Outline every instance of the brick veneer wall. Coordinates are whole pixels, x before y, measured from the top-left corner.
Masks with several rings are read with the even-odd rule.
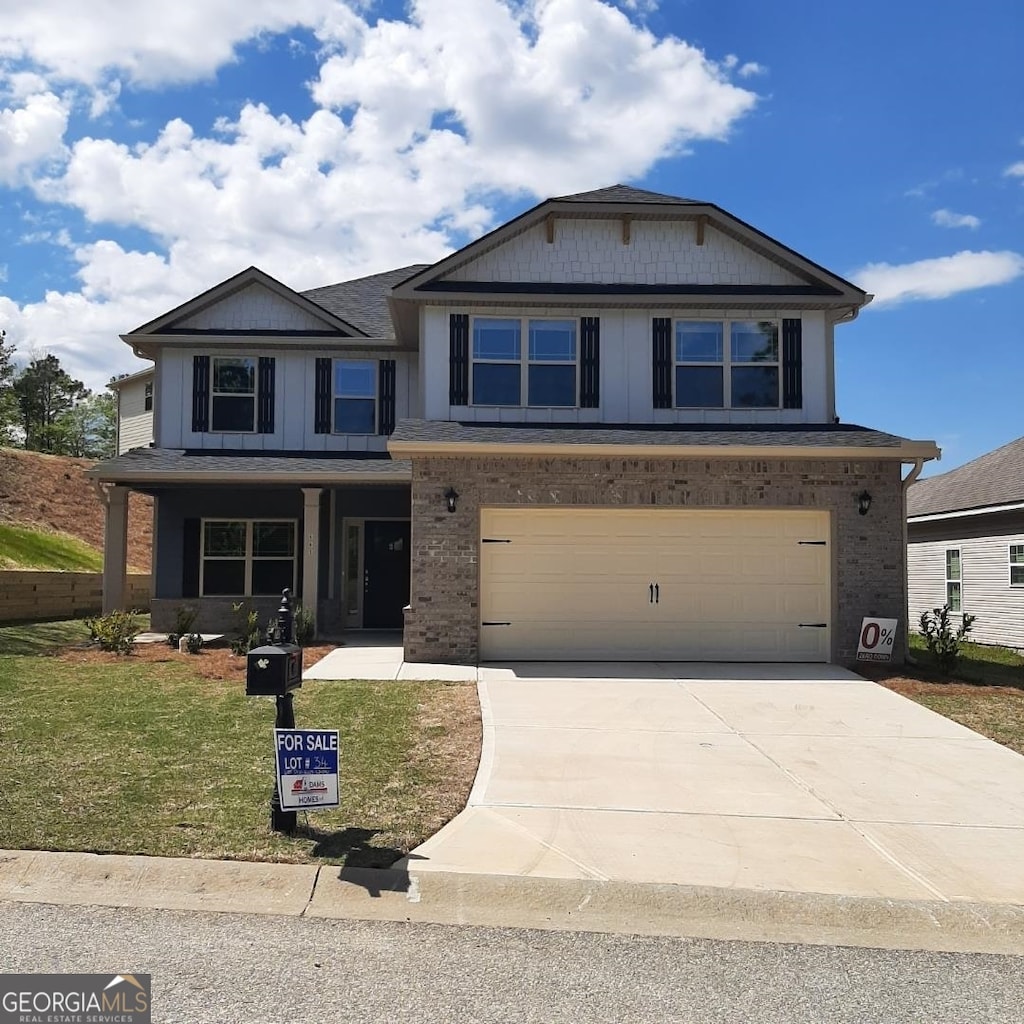
[[[902,658],[906,608],[901,465],[890,461],[853,462],[830,459],[781,459],[431,458],[413,459],[412,504],[411,596],[405,622],[405,656],[408,661],[475,663],[478,657],[479,603],[479,527],[481,506],[572,505],[607,507],[754,508],[792,508],[832,512],[833,594],[832,660],[843,664],[854,662],[861,618],[866,615],[900,619],[894,659]],[[451,485],[459,492],[458,510],[448,514],[442,494]],[[874,498],[867,516],[858,515],[857,496],[865,488]]]

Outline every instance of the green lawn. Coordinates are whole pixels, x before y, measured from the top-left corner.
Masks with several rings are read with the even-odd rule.
[[[1024,687],[1024,656],[1008,648],[970,643],[965,643],[962,648],[960,659],[953,673],[953,678],[980,685]],[[936,673],[935,661],[928,651],[923,637],[913,632],[910,636],[910,653],[917,665],[930,674]]]
[[[102,571],[102,554],[76,538],[69,535],[0,523],[0,568],[75,571]]]
[[[57,654],[53,645],[85,639],[82,624],[52,623],[44,626],[0,628],[0,777],[3,781],[0,820],[0,847],[305,862],[322,858],[362,866],[386,866],[437,829],[463,806],[475,767],[464,744],[446,747],[446,736],[480,729],[465,717],[470,706],[476,717],[475,692],[438,683],[307,682],[294,697],[298,725],[341,730],[341,809],[313,813],[295,837],[279,836],[268,829],[268,804],[274,777],[272,751],[274,700],[245,698],[240,671],[225,679],[204,678],[195,671],[202,658],[226,660],[225,651],[191,657],[154,649],[147,655],[116,659],[91,652]]]

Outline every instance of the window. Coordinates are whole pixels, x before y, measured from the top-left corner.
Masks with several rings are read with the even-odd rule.
[[[472,401],[474,405],[497,406],[571,407],[577,406],[577,326],[574,320],[475,318],[473,324],[472,371]],[[527,339],[525,360],[522,341],[524,333]]]
[[[1009,582],[1010,586],[1017,586],[1024,587],[1024,544],[1010,544],[1008,553],[1009,565]]]
[[[255,427],[256,359],[248,357],[214,357],[212,362],[211,411],[211,429],[216,432],[253,432]]]
[[[779,408],[779,325],[773,321],[680,321],[675,322],[675,408]]]
[[[152,411],[153,407],[153,382],[147,382],[144,387],[144,411]]]
[[[945,553],[946,603],[949,607],[950,611],[958,613],[962,611],[962,578],[961,555],[960,549],[947,549]]]
[[[296,553],[296,522],[292,520],[203,520],[200,580],[200,593],[204,596],[244,596],[277,595],[286,587],[295,590]]]
[[[376,432],[377,418],[376,414],[378,369],[376,360],[334,360],[333,428],[336,433],[359,434],[372,434]]]

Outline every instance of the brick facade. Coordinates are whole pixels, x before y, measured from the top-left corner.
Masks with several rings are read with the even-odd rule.
[[[902,657],[906,609],[902,487],[899,462],[881,460],[856,462],[833,459],[460,458],[434,457],[413,459],[412,506],[411,597],[405,625],[405,656],[408,661],[475,663],[478,657],[479,605],[479,508],[491,505],[574,505],[603,507],[758,508],[803,508],[831,512],[833,572],[832,661],[854,663],[861,617],[867,615],[900,619],[893,659]],[[459,492],[458,511],[448,514],[442,494],[451,485]],[[857,496],[865,488],[874,498],[867,516],[858,515]]]

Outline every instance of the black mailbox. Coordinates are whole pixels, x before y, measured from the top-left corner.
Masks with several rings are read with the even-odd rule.
[[[246,696],[281,696],[301,687],[302,665],[302,648],[291,643],[269,644],[250,650],[247,657],[246,686]]]

